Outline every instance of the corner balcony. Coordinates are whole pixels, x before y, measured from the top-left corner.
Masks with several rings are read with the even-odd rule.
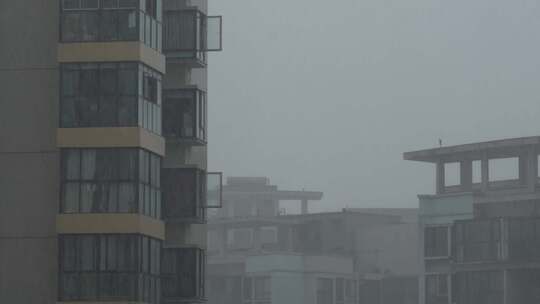
[[[163,52],[166,56],[168,62],[184,64],[194,68],[201,68],[206,66],[207,60],[207,52],[222,51],[222,16],[208,16],[196,8],[188,8],[178,10],[168,10],[164,12],[163,21],[164,30],[163,45]]]
[[[163,216],[165,221],[170,222],[205,223],[206,219],[207,209],[214,208],[221,208],[222,202],[222,173],[208,173],[202,170],[194,168],[162,168],[162,174],[163,208]]]
[[[167,90],[163,91],[163,121],[162,132],[167,141],[178,143],[184,143],[188,145],[206,145],[207,139],[207,105],[206,94],[204,91],[194,88],[185,88],[187,89]]]
[[[206,302],[205,295],[205,278],[206,255],[205,251],[199,248],[164,248],[163,252],[161,286],[161,303],[166,304],[189,303],[201,303]]]

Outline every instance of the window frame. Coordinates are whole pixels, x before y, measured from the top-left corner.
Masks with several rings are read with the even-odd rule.
[[[141,301],[158,304],[160,293],[157,289],[160,284],[160,267],[150,272],[145,272],[143,268],[144,248],[143,243],[153,244],[147,248],[146,257],[158,264],[160,260],[163,241],[141,234],[62,234],[57,237],[59,245],[58,258],[58,301],[77,301],[100,300],[116,301],[120,300],[129,301]],[[83,238],[91,240],[93,244],[92,249],[94,253],[94,269],[85,270],[79,265],[75,269],[67,270],[64,267],[66,240],[70,239],[75,241],[75,258],[79,260],[83,249],[80,245]],[[107,283],[101,283],[108,278],[115,279],[117,283],[125,282],[126,277],[131,277],[132,286],[127,288],[128,295],[117,295],[107,294]],[[95,292],[93,297],[86,297],[83,293],[85,289],[81,288],[82,275],[95,276]],[[79,277],[76,293],[78,297],[65,297],[67,292],[64,288],[64,280],[66,276]],[[129,269],[121,269],[120,257],[127,259],[134,258]],[[132,251],[124,251],[123,257],[119,245],[122,239],[127,242],[123,245],[128,245],[127,249]],[[145,282],[152,281],[153,291],[147,292]],[[110,244],[114,244],[115,250],[110,251]],[[113,258],[115,264],[109,264]],[[116,291],[120,290],[120,286],[116,286]]]
[[[153,133],[161,134],[162,107],[161,92],[163,74],[139,62],[127,62],[97,62],[93,63],[79,62],[61,64],[60,71],[60,83],[59,90],[60,102],[58,123],[61,128],[115,127],[142,127]],[[151,77],[156,83],[156,97],[154,102],[149,102],[144,98],[142,84],[146,82],[141,77]],[[105,70],[114,70],[115,76],[115,86],[112,90],[112,94],[106,94],[101,83],[106,83],[103,79]],[[87,96],[82,88],[90,83],[84,82],[85,73],[96,73],[94,87],[95,95]],[[105,120],[100,109],[113,99],[114,113],[114,119],[110,121]],[[96,109],[92,112],[85,111],[84,101],[93,97]],[[71,87],[65,87],[66,80],[71,80]],[[87,121],[83,118],[91,115],[95,116]],[[68,78],[69,74],[73,79]],[[67,88],[72,89],[67,92]],[[126,92],[126,88],[131,89]],[[133,81],[135,82],[129,85]]]
[[[63,214],[101,214],[105,213],[112,214],[136,214],[148,216],[159,219],[161,218],[161,158],[160,156],[142,148],[70,148],[66,149],[61,149],[60,158],[60,200],[58,213]],[[114,164],[115,168],[112,169],[114,176],[110,179],[97,177],[89,178],[84,178],[84,153],[94,152],[95,171],[94,175],[97,174],[99,156],[105,154],[114,155]],[[115,208],[111,208],[111,201],[109,196],[102,198],[102,203],[106,201],[104,210],[98,209],[101,205],[93,199],[90,211],[86,211],[83,207],[83,185],[101,185],[116,186],[116,193]],[[129,183],[133,188],[133,193],[134,206],[130,209],[126,211],[122,211],[121,206],[121,186]],[[78,189],[77,194],[78,195],[77,202],[72,203],[76,208],[67,208],[66,195],[67,197],[66,189],[67,185],[77,185]],[[78,177],[75,178],[66,176],[69,170],[67,163],[70,155],[78,155],[77,159],[78,165]],[[121,178],[125,157],[127,153],[131,154],[131,176],[126,179]],[[141,174],[143,169],[140,165],[144,154],[148,156],[148,172],[145,173],[147,180],[143,180]],[[146,189],[141,196],[141,190],[150,187],[154,202],[146,200]],[[150,210],[144,208],[148,203],[150,206]],[[144,162],[142,166],[147,166]]]
[[[162,119],[162,130],[163,136],[173,140],[189,142],[198,145],[207,145],[207,135],[208,131],[207,124],[208,108],[207,93],[200,89],[196,88],[188,88],[168,90],[164,90],[162,98],[164,113]],[[186,124],[182,115],[189,112],[190,109],[192,114],[191,131],[191,136],[186,134]],[[169,122],[173,122],[172,126],[167,125]],[[175,112],[167,111],[169,109]]]
[[[106,7],[102,4],[107,0],[97,0],[97,7],[93,8],[81,8],[81,1],[85,0],[79,0],[78,8],[65,8],[64,3],[69,0],[64,0],[59,2],[59,13],[60,11],[58,41],[61,43],[76,43],[99,42],[139,41],[151,48],[161,52],[161,46],[162,38],[161,34],[162,26],[162,17],[159,10],[162,7],[161,0],[154,0],[154,16],[149,15],[146,11],[142,9],[140,0],[135,0],[137,5],[131,6],[120,6],[122,0],[116,0],[116,7]],[[65,19],[68,14],[74,14],[78,12],[95,12],[96,24],[96,39],[83,39],[79,38],[71,39],[65,39],[66,28]],[[101,27],[103,24],[103,12],[116,12],[116,19],[120,21],[120,16],[121,12],[127,12],[134,15],[136,33],[131,36],[126,34],[124,37],[120,38],[122,25],[118,21],[116,35],[117,39],[106,39]],[[80,28],[82,23],[80,17],[78,20],[78,27]]]

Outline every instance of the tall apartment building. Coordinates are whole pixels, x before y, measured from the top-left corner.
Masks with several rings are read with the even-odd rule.
[[[422,274],[419,291],[421,304],[531,304],[540,302],[540,199],[538,168],[538,157],[540,145],[540,137],[526,137],[460,145],[404,153],[404,159],[435,164],[436,193],[432,195],[419,195],[420,211],[420,239]]]
[[[204,276],[206,242],[205,209],[220,206],[220,174],[206,175],[207,111],[207,52],[221,49],[221,17],[207,17],[207,0],[18,0],[0,2],[0,180],[0,303],[22,304],[35,303],[197,303],[205,300]]]

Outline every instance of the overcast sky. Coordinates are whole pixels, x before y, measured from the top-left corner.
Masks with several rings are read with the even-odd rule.
[[[416,207],[418,193],[433,193],[433,172],[432,165],[402,161],[402,152],[435,147],[441,137],[445,145],[540,134],[540,3],[536,0],[406,0],[209,0],[210,13],[224,16],[224,52],[210,54],[209,77],[209,166],[230,176],[267,176],[281,188],[324,191],[324,201],[313,205],[315,210],[333,210],[344,207]]]

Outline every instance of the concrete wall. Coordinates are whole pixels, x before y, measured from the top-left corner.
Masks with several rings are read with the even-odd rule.
[[[370,272],[377,271],[381,273],[389,273],[393,275],[419,275],[420,263],[418,259],[419,248],[418,231],[418,223],[407,223],[376,227],[369,227],[362,229],[358,229],[356,243],[356,250],[358,258],[358,265],[360,272]]]
[[[58,155],[56,151],[56,131],[58,119],[58,66],[56,60],[56,54],[58,38],[58,0],[20,0],[16,1],[0,1],[0,81],[1,85],[0,100],[0,217],[0,303],[21,304],[31,303],[44,304],[56,303],[57,245],[56,241],[55,218],[58,207]]]

